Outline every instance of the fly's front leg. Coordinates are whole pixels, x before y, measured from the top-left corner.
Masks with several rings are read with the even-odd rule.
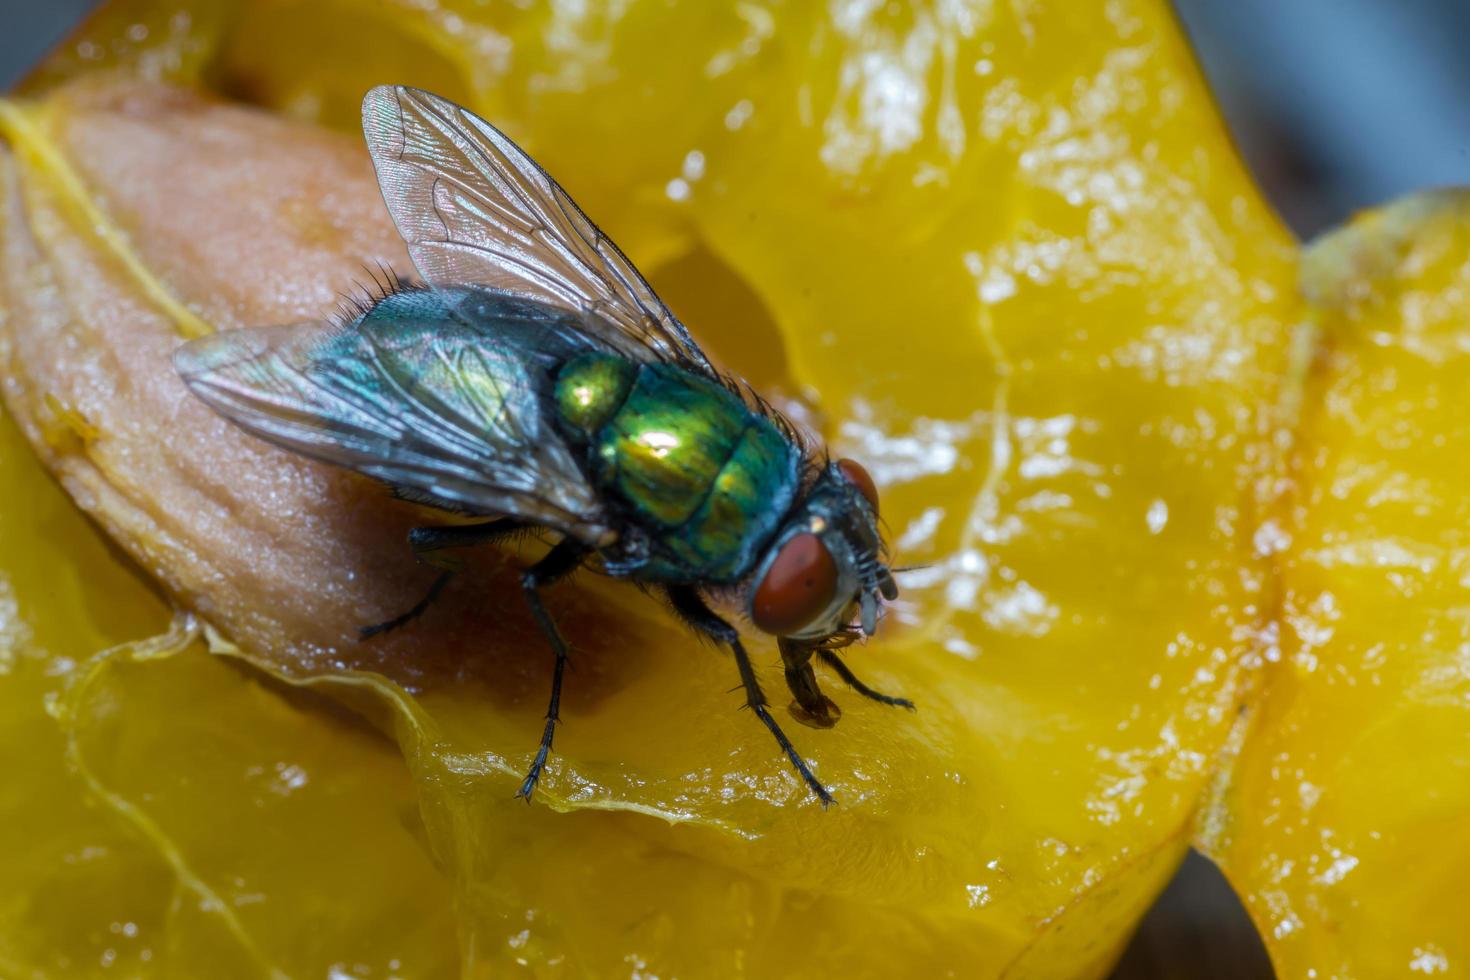
[[[523,782],[516,795],[529,803],[552,747],[555,727],[559,719],[559,704],[564,671],[568,656],[566,645],[540,598],[539,589],[564,577],[578,567],[589,551],[585,546],[569,538],[563,538],[539,562],[522,574],[521,585],[534,617],[552,647],[555,657],[552,688],[545,727],[538,750]]]
[[[676,611],[695,630],[729,646],[734,656],[746,695],[746,704],[769,730],[798,773],[825,808],[834,801],[832,795],[816,778],[805,761],[796,751],[769,711],[769,703],[760,686],[747,653],[735,628],[711,611],[696,591],[686,587],[674,587],[666,591]]]
[[[785,679],[794,699],[789,709],[794,718],[809,727],[822,728],[831,728],[840,720],[841,712],[837,705],[821,692],[810,662],[815,649],[784,639],[777,640],[785,668]]]
[[[834,652],[827,650],[818,650],[817,654],[824,663],[830,667],[858,694],[886,705],[905,708],[911,711],[916,710],[913,702],[908,699],[884,694],[869,687],[856,677],[849,667]]]
[[[421,616],[439,596],[461,564],[457,555],[444,554],[447,550],[469,547],[490,542],[526,529],[527,524],[508,518],[503,518],[480,524],[416,527],[410,530],[408,537],[410,547],[418,560],[440,569],[440,573],[422,598],[412,607],[405,612],[384,622],[360,628],[360,637],[365,640],[401,627]]]

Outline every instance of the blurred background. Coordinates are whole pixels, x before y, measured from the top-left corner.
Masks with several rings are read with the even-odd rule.
[[[1424,187],[1470,182],[1470,0],[1191,0],[1173,0],[1244,156],[1280,213],[1298,233],[1307,238],[1339,223],[1354,211]]]
[[[1470,183],[1470,0],[1173,0],[1243,155],[1283,218],[1303,237],[1315,236],[1360,209],[1427,186]],[[1267,956],[1242,908],[1212,864],[1192,854],[1145,922],[1119,965],[1117,980],[1181,976],[1243,980],[1272,976]],[[0,0],[0,86],[8,87],[95,4],[93,0]]]

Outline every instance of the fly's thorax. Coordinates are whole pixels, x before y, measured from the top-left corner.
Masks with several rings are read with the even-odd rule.
[[[571,360],[557,373],[556,404],[564,422],[584,439],[594,482],[618,503],[628,519],[647,531],[653,544],[647,562],[635,573],[641,577],[664,581],[731,583],[745,576],[798,490],[799,450],[778,429],[728,389],[703,375],[666,364],[638,364],[609,355],[589,354]]]
[[[567,423],[587,436],[596,435],[625,401],[637,373],[637,365],[622,358],[598,353],[588,353],[569,360],[558,373],[555,388],[556,408]]]

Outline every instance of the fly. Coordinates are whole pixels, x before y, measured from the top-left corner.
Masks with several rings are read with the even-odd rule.
[[[223,332],[188,343],[173,355],[177,370],[197,397],[242,428],[279,446],[377,478],[405,499],[482,522],[414,528],[408,539],[415,555],[442,570],[426,597],[402,615],[362,631],[365,637],[402,626],[424,612],[454,572],[447,552],[535,528],[555,539],[548,553],[520,576],[525,598],[556,659],[544,735],[517,795],[529,800],[551,752],[568,649],[541,599],[541,590],[585,565],[662,593],[691,629],[731,648],[749,705],[824,807],[833,800],[774,719],[736,627],[710,607],[713,599],[730,603],[758,629],[777,638],[796,719],[818,728],[835,725],[840,711],[819,689],[812,662],[822,661],[859,694],[892,706],[913,705],[865,686],[840,659],[839,650],[876,628],[882,603],[898,596],[878,523],[878,495],[869,474],[853,460],[835,460],[739,380],[717,370],[624,254],[597,229],[556,182],[506,136],[462,107],[414,88],[383,86],[364,97],[363,128],[383,196],[424,285],[394,285],[351,318]]]

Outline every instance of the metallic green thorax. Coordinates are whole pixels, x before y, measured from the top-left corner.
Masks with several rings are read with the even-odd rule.
[[[797,490],[799,450],[765,418],[749,409],[738,397],[715,382],[667,364],[638,364],[608,355],[590,354],[570,360],[557,375],[556,402],[563,419],[583,435],[590,449],[595,481],[613,493],[654,532],[656,552],[639,577],[679,581],[733,582],[749,572],[762,546],[779,525]]]

